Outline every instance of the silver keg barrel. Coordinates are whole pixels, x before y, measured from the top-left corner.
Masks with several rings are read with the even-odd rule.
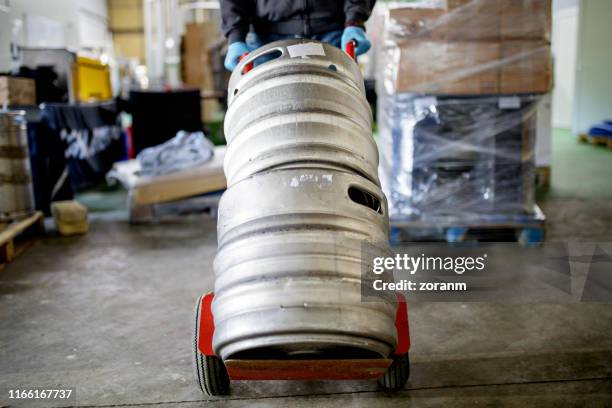
[[[32,186],[30,162],[29,158],[25,112],[21,111],[0,111],[0,219],[10,219],[31,213],[34,209],[34,200]]]
[[[278,229],[315,228],[310,226],[319,226],[326,230],[345,230],[361,234],[363,238],[373,241],[386,241],[388,237],[388,228],[387,201],[381,190],[377,185],[358,175],[329,169],[305,168],[307,169],[280,169],[259,174],[240,181],[227,190],[220,200],[217,226],[219,247],[241,236]]]
[[[307,40],[294,39],[272,43],[260,48],[247,56],[237,67],[231,77],[228,92],[229,104],[224,127],[228,145],[225,161],[225,171],[229,186],[255,173],[289,163],[304,163],[315,161],[321,166],[329,165],[347,168],[377,183],[378,152],[371,133],[372,115],[365,94],[362,76],[357,65],[341,50],[328,44]],[[257,66],[247,74],[243,73],[244,66],[253,63]],[[263,58],[275,58],[257,65]]]
[[[269,44],[252,53],[239,64],[232,75],[229,87],[229,106],[224,125],[228,146],[224,166],[229,185],[219,204],[218,227],[219,250],[215,259],[215,295],[212,306],[215,323],[213,349],[222,358],[300,358],[328,356],[340,358],[387,357],[396,346],[395,314],[396,300],[392,294],[385,294],[376,302],[365,302],[361,295],[363,242],[387,243],[389,229],[386,199],[380,189],[377,174],[378,152],[371,134],[371,111],[365,99],[363,81],[356,64],[340,50],[327,44],[309,40],[289,40]],[[251,63],[257,66],[247,74],[242,71]],[[270,55],[276,58],[258,64]]]
[[[220,203],[218,223],[219,251],[215,259],[215,297],[213,303],[213,314],[215,318],[214,349],[224,359],[237,356],[262,355],[302,356],[317,353],[359,357],[388,356],[396,344],[395,319],[395,300],[391,297],[379,302],[363,302],[361,298],[362,241],[388,241],[388,220],[386,199],[378,186],[359,175],[333,169],[297,168],[283,168],[258,174],[238,182],[225,191]]]

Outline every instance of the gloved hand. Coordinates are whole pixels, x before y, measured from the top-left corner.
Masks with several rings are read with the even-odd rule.
[[[367,36],[365,32],[361,27],[354,26],[350,26],[345,28],[342,35],[341,40],[342,49],[345,50],[348,42],[353,40],[356,42],[355,53],[356,55],[360,55],[366,53],[371,47],[371,43]]]
[[[226,57],[224,61],[224,65],[227,70],[232,71],[237,65],[241,56],[245,53],[250,52],[245,42],[239,42],[241,41],[232,43],[228,47],[228,49]]]

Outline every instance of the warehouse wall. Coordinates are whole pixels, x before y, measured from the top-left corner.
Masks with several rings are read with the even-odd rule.
[[[9,48],[11,39],[11,19],[8,11],[0,10],[0,72],[10,69],[10,52]]]
[[[552,115],[552,122],[554,127],[570,129],[572,124],[575,87],[577,36],[579,9],[578,0],[554,0],[553,5],[553,20],[552,49],[555,61],[554,70],[555,85],[553,90]]]
[[[605,119],[612,119],[612,52],[610,52],[612,37],[612,0],[580,0],[577,57],[576,85],[574,103],[574,119],[572,129],[574,133],[586,132],[589,126],[595,122]]]
[[[117,56],[131,58],[137,58],[140,63],[144,63],[145,57],[144,29],[143,6],[142,0],[108,0],[108,8],[110,16],[110,29],[113,35],[113,40],[115,48],[115,52]]]
[[[11,34],[15,21],[20,21],[22,26],[19,38],[21,44],[28,46],[40,46],[67,47],[77,50],[83,47],[101,47],[108,43],[108,20],[105,0],[55,0],[51,1],[33,0],[12,0],[8,11],[0,11],[0,71],[8,71],[11,67],[10,50]]]

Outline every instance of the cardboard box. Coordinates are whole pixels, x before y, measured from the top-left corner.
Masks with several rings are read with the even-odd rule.
[[[67,236],[76,235],[82,235],[87,233],[89,229],[88,224],[88,211],[85,206],[76,201],[56,201],[51,204],[51,210],[57,229],[61,235]]]
[[[213,78],[212,65],[209,54],[209,48],[221,35],[217,24],[212,22],[192,24],[187,24],[183,44],[183,53],[182,57],[183,69],[183,81],[188,85],[198,88],[203,91],[214,91],[214,82]],[[202,117],[205,122],[210,122],[218,119],[218,113],[221,109],[219,102],[213,99],[208,99],[203,101],[202,108]]]
[[[502,40],[531,40],[550,41],[552,26],[552,9],[551,0],[513,0],[502,2],[501,11],[500,36]]]
[[[32,78],[27,78],[8,76],[0,76],[0,106],[5,105],[11,106],[18,105],[36,105],[36,93],[35,82]]]
[[[452,95],[468,95],[530,93],[545,93],[551,90],[552,67],[549,42],[550,34],[551,0],[447,0],[445,9],[435,9],[408,7],[393,8],[389,10],[389,23],[386,28],[389,39],[394,41],[400,55],[398,68],[394,68],[395,91]],[[393,61],[398,56],[389,54]]]
[[[429,39],[446,40],[446,31],[439,20],[446,14],[445,10],[441,9],[418,8],[412,7],[398,7],[389,10],[389,17],[391,21],[391,28],[392,34],[410,39]]]
[[[450,41],[498,41],[500,36],[499,29],[500,24],[499,13],[499,0],[492,0],[486,3],[476,3],[448,10],[444,9],[407,7],[392,8],[389,12],[391,23],[390,29],[396,38],[437,40]]]
[[[501,43],[500,80],[500,93],[505,94],[540,93],[546,93],[550,91],[552,87],[552,78],[553,72],[550,46],[547,42],[541,41],[507,41]]]
[[[395,92],[430,93],[444,95],[464,95],[495,94],[499,92],[499,70],[498,61],[500,57],[500,47],[498,42],[457,42],[423,41],[416,40],[402,44],[395,86]]]
[[[216,24],[211,22],[206,23],[194,24],[187,24],[185,32],[183,47],[184,82],[189,85],[202,88],[206,84],[212,83],[212,81],[204,77],[210,74],[210,66],[211,64],[208,51],[210,46],[219,38],[221,34]]]
[[[537,40],[550,41],[552,25],[552,0],[446,0],[446,9],[448,13],[458,15],[452,19],[454,24],[450,32],[464,30],[472,34],[470,39],[492,39],[495,34],[494,25],[499,27],[497,32],[500,40]],[[461,38],[468,39],[469,34],[461,33]]]
[[[390,28],[395,36],[410,39],[430,39],[450,41],[487,41],[520,40],[550,40],[552,16],[551,0],[446,0],[446,8],[438,8],[400,7],[390,9],[389,14],[392,24]]]
[[[456,41],[498,41],[500,37],[501,11],[501,3],[515,0],[447,0],[446,5],[446,13],[444,17],[447,34],[447,40]]]
[[[471,42],[450,42],[413,40],[401,44],[399,61],[394,92],[427,93],[445,95],[469,95],[546,93],[550,91],[552,86],[552,63],[549,43],[541,41]]]

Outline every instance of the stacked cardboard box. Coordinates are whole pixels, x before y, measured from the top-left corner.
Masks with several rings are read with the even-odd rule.
[[[550,90],[552,82],[552,64],[550,50],[551,16],[551,0],[447,0],[446,9],[428,9],[403,7],[390,10],[387,28],[387,35],[399,50],[399,56],[394,91],[455,95],[546,93]]]
[[[0,109],[5,105],[9,106],[30,105],[36,105],[36,97],[35,80],[28,78],[10,76],[0,76]]]
[[[210,22],[203,23],[191,23],[186,25],[185,33],[183,41],[183,53],[182,57],[183,71],[183,79],[185,84],[198,88],[202,91],[208,91],[210,92],[215,90],[211,57],[210,52],[210,47],[220,38],[221,34],[217,23]],[[216,120],[221,108],[219,102],[215,99],[204,99],[202,106],[202,117],[205,122],[210,122]]]

